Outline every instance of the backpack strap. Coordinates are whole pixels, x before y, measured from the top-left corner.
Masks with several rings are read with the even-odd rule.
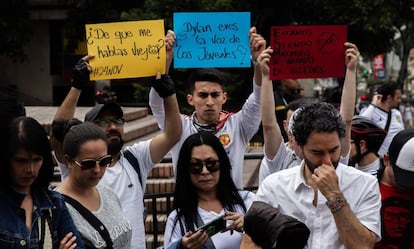
[[[378,182],[380,182],[385,169],[384,161],[383,158],[379,158],[380,162],[380,166],[378,170],[377,171],[377,178]]]
[[[390,125],[392,117],[392,111],[391,109],[388,113],[387,122],[385,126],[384,130],[388,132]]]
[[[108,231],[102,222],[91,212],[80,203],[76,200],[68,196],[69,195],[61,194],[64,198],[65,202],[69,203],[71,205],[87,220],[102,237],[105,240],[107,249],[111,249],[113,248],[113,244],[112,240]]]
[[[140,167],[139,163],[136,157],[127,149],[123,150],[123,152],[124,156],[133,167],[136,172],[138,175],[138,179],[142,189],[144,189],[143,186],[142,182],[142,178],[141,174]]]

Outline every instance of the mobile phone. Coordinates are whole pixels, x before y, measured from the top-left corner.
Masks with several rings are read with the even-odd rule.
[[[224,216],[226,215],[221,215],[217,217],[217,218],[206,224],[205,224],[197,229],[197,231],[201,230],[206,231],[209,236],[210,237],[214,235],[219,232],[223,231],[226,227],[226,220],[224,220]]]

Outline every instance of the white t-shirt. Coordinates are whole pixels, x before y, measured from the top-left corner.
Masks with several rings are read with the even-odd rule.
[[[132,227],[131,225],[122,212],[120,204],[114,192],[113,192],[106,186],[98,184],[97,188],[100,198],[100,206],[98,210],[92,212],[104,225],[108,231],[112,240],[114,249],[121,249],[130,248],[131,237],[132,233]],[[106,242],[95,228],[73,207],[69,203],[65,203],[78,230],[83,237],[96,248],[106,248]]]
[[[391,142],[394,136],[400,131],[404,129],[403,119],[399,110],[392,108],[391,111],[391,120],[387,135],[386,136],[378,152],[379,157],[383,157],[385,153],[388,153],[388,149]],[[380,127],[384,129],[387,123],[388,117],[388,112],[374,105],[370,105],[364,112],[359,115],[369,118]]]
[[[380,159],[378,157],[376,160],[369,164],[364,166],[359,166],[357,163],[355,166],[356,169],[361,170],[361,171],[372,175],[376,177],[378,173],[378,171],[381,165]]]
[[[242,237],[242,233],[234,231],[232,235],[230,231],[225,232],[216,234],[211,237],[213,243],[216,249],[239,249],[240,247]],[[164,248],[168,248],[169,245],[182,238],[181,228],[178,221],[174,227],[177,214],[176,210],[174,210],[169,214],[166,226],[164,236]],[[243,200],[247,210],[251,205],[254,199],[255,193],[248,191],[238,191]],[[204,224],[205,224],[215,219],[218,216],[201,208],[198,209],[199,214]],[[236,206],[236,212],[244,214],[245,212],[241,206]],[[226,214],[224,209],[218,214],[221,215]],[[184,232],[186,230],[184,226],[183,228]],[[180,223],[185,224],[185,222],[183,221]],[[193,226],[197,227],[196,225]]]
[[[256,195],[256,200],[265,202],[279,209],[281,213],[292,216],[307,225],[310,231],[310,234],[306,248],[325,249],[344,249],[345,247],[341,241],[338,232],[335,221],[331,212],[325,203],[327,198],[318,190],[317,206],[312,205],[315,193],[312,187],[307,184],[303,176],[304,164],[300,166],[282,170],[267,177],[260,186]],[[376,240],[379,241],[381,237],[381,226],[380,219],[381,197],[379,190],[378,181],[374,176],[364,173],[354,168],[339,163],[336,170],[338,178],[339,186],[349,205],[356,217],[363,225],[376,234]]]
[[[215,134],[221,141],[229,157],[232,167],[232,178],[237,188],[243,188],[243,182],[244,155],[249,141],[257,131],[259,127],[261,119],[260,114],[260,87],[253,83],[253,92],[248,98],[240,111],[234,114],[230,115],[222,128]],[[180,141],[173,147],[171,153],[174,167],[174,171],[176,174],[177,162],[180,149],[186,138],[192,134],[199,132],[194,125],[191,117],[186,115],[181,115],[182,129],[182,133]],[[153,88],[151,88],[150,95],[150,99],[149,103],[153,114],[157,120],[159,128],[164,130],[164,121],[165,117],[163,104],[163,100]]]
[[[144,208],[143,203],[144,190],[138,180],[138,175],[132,166],[121,152],[120,158],[114,166],[107,168],[103,178],[101,179],[100,184],[104,184],[113,190],[117,196],[121,204],[121,207],[123,212],[130,222],[132,226],[132,235],[131,248],[136,249],[146,249],[145,236],[145,231],[143,217]],[[151,139],[142,142],[136,143],[131,146],[127,147],[138,160],[140,166],[142,179],[142,186],[145,186],[148,173],[154,165],[152,162],[149,147]]]

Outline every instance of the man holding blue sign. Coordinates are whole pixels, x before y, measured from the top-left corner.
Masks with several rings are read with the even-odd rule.
[[[256,62],[257,57],[266,48],[266,42],[264,38],[256,32],[256,28],[252,27],[249,32],[249,43],[251,56],[254,66],[254,77],[253,92],[248,98],[239,112],[235,113],[229,113],[222,110],[222,105],[227,101],[227,94],[222,87],[224,79],[220,72],[215,69],[204,69],[196,70],[190,77],[190,86],[187,98],[188,103],[195,108],[195,112],[191,116],[181,115],[181,119],[183,130],[180,141],[172,148],[172,155],[174,167],[174,171],[176,171],[178,153],[184,140],[191,134],[201,131],[209,131],[215,134],[220,140],[229,156],[233,168],[232,173],[232,177],[237,187],[242,189],[243,185],[243,166],[244,154],[248,143],[258,129],[260,122],[260,97],[261,75],[260,67]],[[162,101],[154,89],[151,89],[150,96],[150,106],[160,128],[164,130],[164,125],[165,114]]]

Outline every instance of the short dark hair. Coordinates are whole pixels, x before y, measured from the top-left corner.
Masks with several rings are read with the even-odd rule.
[[[93,140],[104,140],[107,144],[107,138],[104,132],[100,127],[93,123],[89,122],[86,122],[81,124],[75,125],[70,128],[66,134],[63,141],[62,150],[64,154],[71,158],[75,158],[79,153],[81,145],[88,141]]]
[[[41,155],[43,159],[43,163],[39,171],[39,173],[32,185],[32,190],[47,189],[53,176],[54,169],[54,165],[52,157],[52,149],[44,127],[32,117],[18,117],[9,122],[8,129],[6,132],[7,140],[6,154],[7,158],[7,165],[1,165],[1,182],[2,188],[6,187],[10,187],[12,183],[10,179],[11,167],[10,161],[18,149],[23,148],[33,153]]]
[[[307,143],[308,138],[312,132],[337,132],[340,138],[345,136],[345,124],[342,119],[338,111],[332,104],[324,102],[318,103],[313,103],[303,106],[301,110],[293,117],[294,124],[293,129],[293,134],[298,145],[303,146]]]
[[[396,90],[400,90],[401,88],[396,83],[392,82],[387,82],[376,87],[375,93],[380,94],[382,95],[381,102],[385,102],[388,96],[394,97]]]
[[[191,135],[186,139],[181,147],[177,163],[177,171],[174,195],[174,207],[178,212],[177,218],[179,219],[184,217],[188,228],[191,229],[196,219],[198,204],[198,197],[197,190],[192,184],[189,170],[193,147],[203,145],[209,145],[217,153],[220,163],[220,178],[217,187],[217,197],[226,209],[230,211],[235,211],[235,206],[239,205],[246,210],[245,204],[239,194],[231,175],[231,163],[225,150],[219,139],[213,134],[209,132],[200,132]]]
[[[190,94],[194,92],[195,86],[195,82],[200,81],[208,81],[212,82],[217,83],[222,86],[223,86],[224,82],[224,78],[222,74],[218,69],[212,68],[204,68],[200,69],[194,69],[191,73],[188,80],[188,90]]]

